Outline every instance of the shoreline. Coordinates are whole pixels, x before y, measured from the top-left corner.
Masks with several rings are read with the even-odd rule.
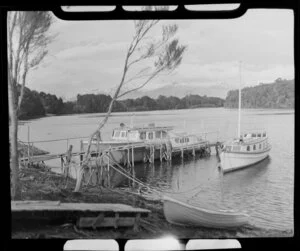
[[[235,107],[229,107],[222,106],[218,107],[194,107],[179,109],[175,109],[155,110],[149,110],[129,111],[116,111],[111,113],[111,116],[114,116],[114,114],[123,114],[132,113],[136,114],[146,112],[167,111],[184,110],[205,109],[217,109],[222,108],[228,110],[236,110],[239,108]],[[46,114],[45,116],[41,116],[32,118],[24,119],[19,119],[20,126],[30,121],[45,118],[64,116],[89,115],[98,114],[99,114],[104,117],[106,114],[106,112],[98,113],[100,112],[92,112],[90,113],[78,113],[58,114]],[[277,111],[275,110],[282,111],[289,111],[287,110],[295,111],[295,108],[243,108],[243,110],[260,110]]]
[[[58,174],[33,168],[28,168],[20,170],[20,176],[22,191],[22,200],[49,200],[65,202],[100,203],[119,203],[147,209],[151,211],[150,215],[146,218],[142,218],[139,229],[136,233],[130,228],[99,228],[96,230],[82,229],[78,229],[75,223],[60,222],[55,224],[41,221],[37,222],[19,223],[13,221],[12,230],[12,238],[34,238],[64,238],[68,239],[77,238],[111,238],[115,239],[146,238],[157,238],[163,235],[172,235],[178,238],[230,238],[265,237],[293,237],[293,230],[285,230],[263,229],[248,225],[234,229],[214,229],[202,227],[192,227],[178,226],[167,222],[163,213],[163,205],[161,201],[157,200],[149,200],[137,194],[132,193],[130,189],[95,187],[83,187],[79,193],[74,193],[73,189],[75,185],[75,180],[69,180],[68,187],[65,189],[64,177]]]

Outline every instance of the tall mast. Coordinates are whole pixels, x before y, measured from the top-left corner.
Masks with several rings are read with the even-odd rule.
[[[240,60],[239,65],[239,73],[240,79],[239,83],[238,98],[239,101],[238,106],[238,138],[240,138],[241,132],[240,128],[241,126],[241,86],[242,82],[241,77],[241,66],[242,62]]]

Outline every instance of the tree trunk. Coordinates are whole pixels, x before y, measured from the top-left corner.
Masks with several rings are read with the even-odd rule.
[[[10,83],[8,84],[9,100],[9,105],[10,127],[10,165],[12,177],[11,182],[11,198],[12,200],[16,200],[21,199],[21,190],[19,180],[19,171],[18,150],[18,141],[17,143],[18,135],[18,120],[17,116],[15,100],[12,84]]]
[[[127,53],[124,66],[123,74],[119,85],[112,99],[105,117],[99,125],[96,131],[92,133],[90,137],[89,142],[84,158],[84,160],[78,171],[76,182],[76,186],[75,187],[74,192],[78,192],[80,189],[82,181],[84,166],[88,164],[88,159],[90,152],[91,145],[93,137],[99,133],[101,138],[101,130],[104,126],[108,120],[112,111],[114,103],[117,99],[120,92],[121,88],[124,83],[124,82],[128,67],[127,65],[128,65],[129,52],[127,52]]]

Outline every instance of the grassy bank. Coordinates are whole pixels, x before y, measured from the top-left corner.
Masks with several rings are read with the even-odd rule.
[[[12,238],[66,238],[68,239],[77,238],[156,238],[165,235],[172,235],[178,238],[226,238],[259,237],[287,237],[292,236],[292,231],[282,231],[262,229],[256,228],[251,225],[236,229],[228,230],[223,230],[198,227],[188,227],[178,226],[168,223],[165,219],[163,212],[163,205],[161,201],[151,201],[146,199],[139,195],[133,194],[128,190],[102,188],[98,187],[83,187],[80,193],[73,193],[73,189],[75,185],[75,181],[70,181],[68,187],[65,188],[64,178],[57,174],[47,171],[32,168],[21,170],[20,176],[22,187],[22,200],[51,200],[65,202],[107,203],[120,203],[151,210],[150,217],[142,219],[139,231],[134,232],[132,228],[122,228],[116,229],[110,228],[94,230],[86,230],[78,229],[73,222],[55,224],[51,223],[37,222],[19,223],[13,222],[12,234]]]
[[[29,147],[29,151],[31,156],[42,155],[49,154],[49,152],[43,150],[38,148],[31,145]],[[19,155],[22,156],[27,156],[28,154],[28,144],[22,142],[18,142],[18,147]]]

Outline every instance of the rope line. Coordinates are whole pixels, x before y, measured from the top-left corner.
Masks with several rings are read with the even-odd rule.
[[[24,141],[18,140],[19,142],[27,144],[30,143],[44,143],[48,142],[63,141],[73,139],[83,139],[88,138],[91,136],[87,136],[85,137],[78,137],[64,138],[58,139],[48,140],[32,141],[27,142],[26,140],[26,142]]]
[[[150,190],[160,193],[177,194],[182,194],[193,191],[202,186],[200,185],[199,185],[195,187],[184,191],[176,192],[172,192],[164,191],[162,190],[145,183],[142,181],[133,176],[124,169],[117,163],[111,159],[109,160],[112,162],[121,169],[120,171],[117,169],[112,165],[110,165],[113,169],[121,173],[125,176],[133,181],[142,185],[142,186],[146,187]],[[111,158],[110,157],[106,155],[107,158]],[[124,171],[123,172],[121,171],[122,170]]]

